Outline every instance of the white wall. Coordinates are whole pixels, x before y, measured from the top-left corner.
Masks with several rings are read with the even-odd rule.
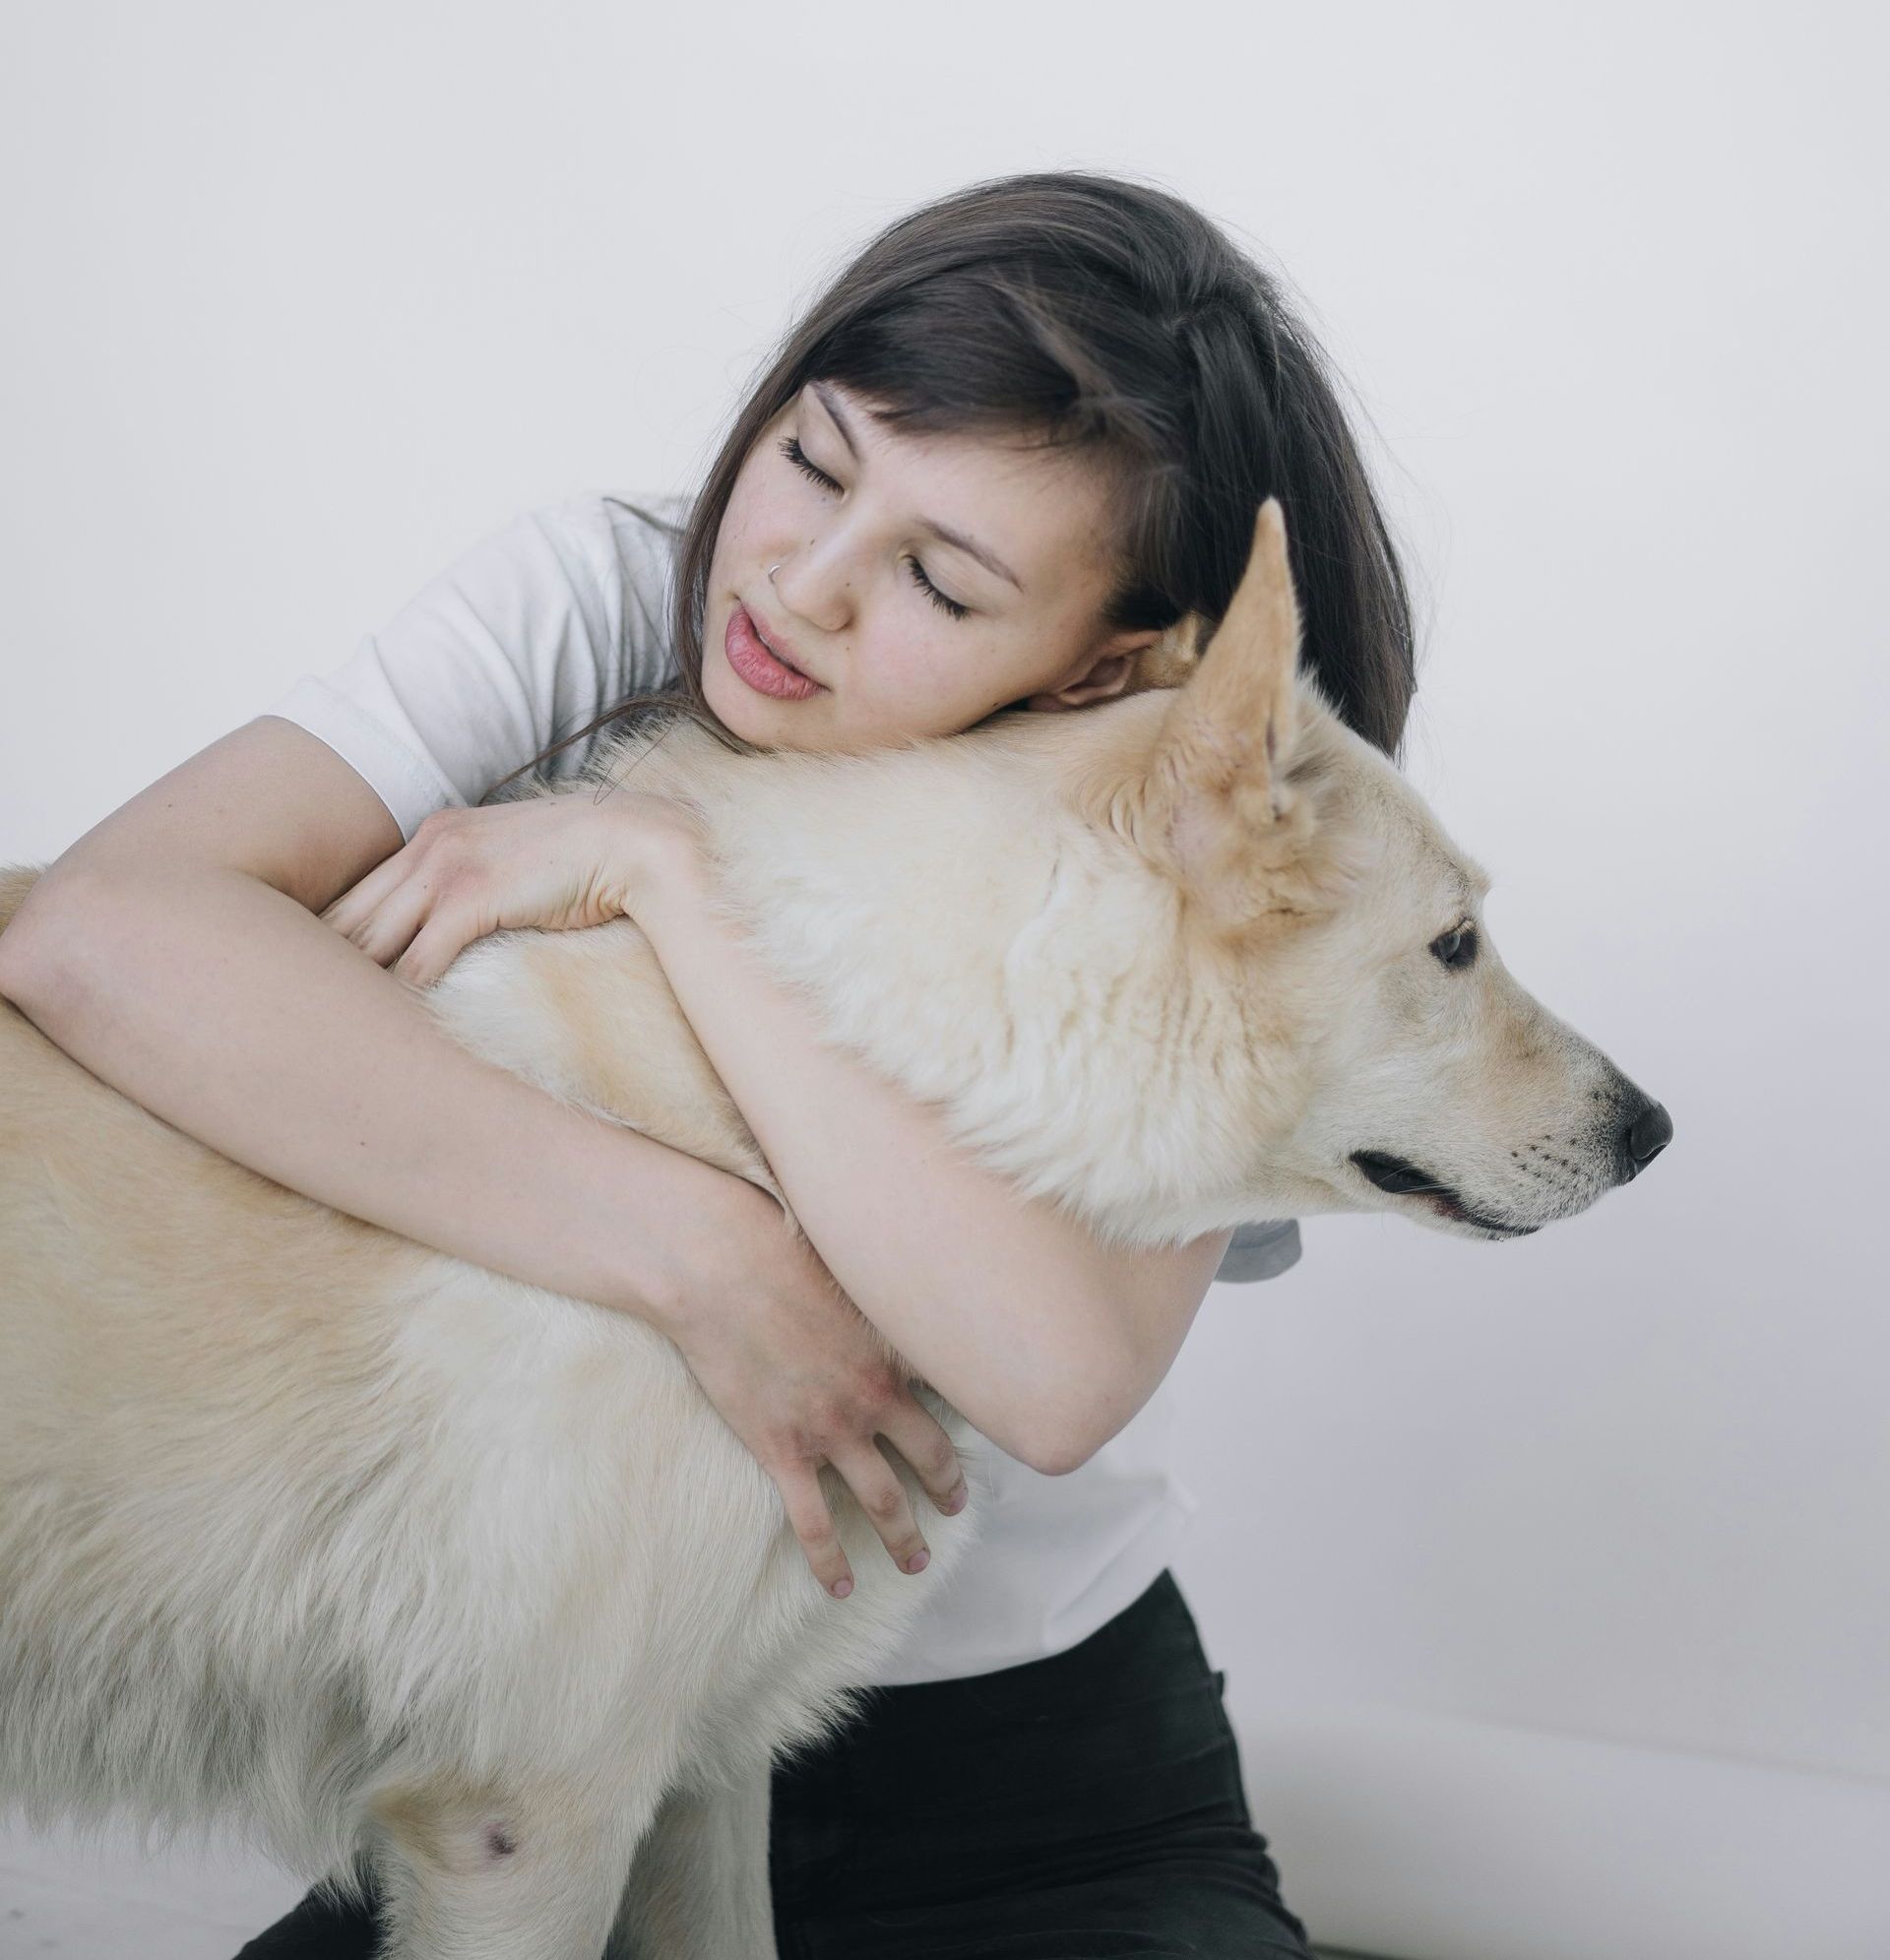
[[[144,783],[353,644],[477,534],[533,501],[588,485],[683,485],[794,302],[883,221],[973,176],[1074,163],[1145,173],[1195,199],[1291,278],[1370,414],[1428,621],[1410,768],[1452,829],[1498,876],[1490,919],[1510,966],[1672,1110],[1677,1141],[1646,1180],[1537,1239],[1483,1248],[1382,1221],[1315,1220],[1290,1278],[1213,1296],[1179,1364],[1201,1518],[1182,1574],[1244,1734],[1256,1804],[1295,1906],[1322,1939],[1436,1960],[1883,1954],[1890,1901],[1862,1860],[1890,1797],[1883,1208],[1882,829],[1871,763],[1884,738],[1881,14],[1845,8],[1128,6],[655,10],[598,4],[155,8],[67,0],[10,8],[0,33],[0,562],[8,618],[0,732],[0,857],[48,857]]]

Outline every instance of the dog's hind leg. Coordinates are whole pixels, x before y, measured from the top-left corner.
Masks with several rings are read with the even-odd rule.
[[[441,1773],[383,1785],[368,1801],[387,1933],[382,1960],[598,1960],[609,1937],[633,1853],[659,1807],[661,1780],[481,1785]]]
[[[684,1784],[666,1795],[652,1828],[635,1855],[605,1960],[777,1960],[769,1871],[770,1773],[767,1759],[735,1773],[734,1781],[708,1787]]]

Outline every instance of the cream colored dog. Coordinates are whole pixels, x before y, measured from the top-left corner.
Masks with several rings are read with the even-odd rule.
[[[770,1480],[716,1415],[671,1346],[635,1320],[495,1276],[309,1202],[205,1149],[116,1094],[0,1006],[0,1792],[37,1820],[123,1807],[171,1827],[230,1814],[296,1872],[377,1869],[402,1960],[679,1960],[772,1954],[765,1842],[769,1760],[783,1743],[822,1734],[923,1600],[830,1475],[857,1591],[838,1606],[807,1570]],[[964,735],[856,758],[732,754],[687,723],[601,755],[588,788],[638,759],[638,785],[700,807],[725,895],[773,974],[809,989],[830,1037],[949,1114],[965,1147],[1125,1245],[1173,1242],[1258,1217],[1388,1208],[1477,1238],[1532,1233],[1632,1176],[1671,1134],[1664,1111],[1510,980],[1477,919],[1484,882],[1392,767],[1295,675],[1299,632],[1278,505],[1266,505],[1242,588],[1205,654],[1182,632],[1141,692],[1074,715],[1010,714]],[[428,996],[456,1039],[551,1090],[781,1193],[632,923],[574,933],[500,933],[472,945]],[[937,1584],[966,1553],[976,1502],[926,1527]],[[0,877],[2,923],[34,874]]]

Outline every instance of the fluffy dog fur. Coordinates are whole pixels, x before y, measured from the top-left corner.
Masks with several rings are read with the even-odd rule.
[[[0,1008],[0,1784],[37,1821],[124,1808],[171,1830],[230,1815],[296,1872],[379,1873],[403,1960],[683,1960],[772,1954],[764,1842],[770,1758],[845,1716],[848,1691],[966,1554],[977,1507],[927,1521],[933,1570],[921,1587],[897,1575],[842,1486],[828,1476],[857,1590],[837,1605],[807,1571],[768,1478],[715,1415],[672,1347],[636,1320],[498,1277],[321,1207],[204,1149],[91,1076],[10,1009]],[[1637,1169],[1662,1116],[1605,1058],[1523,993],[1488,947],[1446,965],[1439,938],[1475,917],[1484,883],[1395,771],[1294,674],[1299,632],[1278,506],[1266,505],[1236,602],[1203,654],[1189,625],[1128,698],[1069,716],[1007,715],[964,735],[861,757],[731,754],[687,724],[616,744],[577,793],[638,763],[638,787],[688,798],[703,811],[724,902],[778,979],[805,989],[831,1038],[948,1113],[961,1144],[1123,1245],[1171,1243],[1251,1218],[1389,1207],[1472,1236],[1504,1236],[1576,1212]],[[781,1193],[632,923],[576,933],[500,933],[472,945],[427,998],[457,1040],[549,1090]],[[34,874],[0,880],[2,923]]]

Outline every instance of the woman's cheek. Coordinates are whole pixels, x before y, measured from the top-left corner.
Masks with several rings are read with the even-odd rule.
[[[897,705],[915,727],[933,729],[950,715],[956,701],[952,670],[926,650],[908,641],[902,644],[896,656],[884,664],[875,675],[876,692],[891,705]]]

